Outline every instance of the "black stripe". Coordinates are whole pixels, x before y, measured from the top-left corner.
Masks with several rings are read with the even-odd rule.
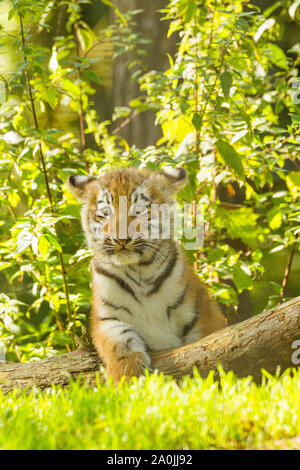
[[[184,301],[188,288],[188,283],[187,283],[183,291],[175,303],[170,306],[167,307],[167,314],[168,318],[170,318],[171,310],[175,309],[181,305]]]
[[[171,255],[171,256],[164,271],[154,280],[153,286],[151,290],[147,293],[147,297],[155,293],[159,290],[163,283],[171,274],[175,266],[178,256],[177,252],[174,247],[174,244]]]
[[[129,332],[134,332],[134,330],[130,328],[126,328],[128,329],[122,330],[121,334],[125,334]]]
[[[133,330],[131,331],[134,331],[137,335],[138,337],[139,335],[139,339],[141,339],[143,341],[145,348],[147,352],[150,352],[150,349],[146,342],[145,342],[144,338],[143,338]],[[128,338],[125,344],[128,349],[131,342],[132,342],[134,338],[130,337],[129,340]]]
[[[76,177],[81,175],[70,175],[69,178],[71,185],[80,189],[84,189],[86,185],[92,181],[96,180],[96,178],[94,177],[86,177],[86,179],[79,181],[81,180]],[[85,176],[84,174],[83,176]]]
[[[137,201],[137,198],[138,196],[136,192],[135,191],[137,190],[132,191],[132,192],[130,196],[130,198],[131,200],[134,192],[135,192],[133,201],[134,205]]]
[[[191,331],[195,324],[197,320],[199,315],[198,304],[199,297],[200,293],[199,289],[196,294],[195,306],[194,307],[195,314],[192,320],[184,326],[182,334],[183,338],[185,336]]]
[[[150,259],[146,261],[143,261],[143,260],[138,263],[138,265],[145,266],[147,266],[153,263],[156,259],[158,255],[161,255],[161,248],[165,246],[165,243],[162,241],[160,245],[159,245],[156,243],[153,244],[152,248],[157,248],[154,252]],[[158,267],[158,269],[165,260],[165,258],[163,258],[162,262]],[[132,269],[131,266],[130,268]]]
[[[127,269],[125,272],[128,278],[132,281],[138,286],[140,287],[141,285],[142,284],[138,281],[134,279],[135,278],[131,276],[127,271]]]
[[[97,201],[98,204],[102,203],[105,202],[103,203],[109,204],[111,201],[111,196],[110,198],[111,194],[110,195],[109,191],[105,190],[102,197],[104,198],[102,199]]]
[[[154,243],[152,247],[153,248],[155,249],[157,246],[157,248],[151,256],[150,260],[145,261],[141,261],[137,264],[140,265],[147,266],[153,263],[156,259],[158,255],[161,255],[161,248],[164,247],[165,244],[162,240],[161,244]],[[165,260],[165,258],[164,257],[162,262],[158,267],[162,266],[161,265]]]
[[[151,264],[155,261],[156,257],[159,252],[160,251],[155,251],[154,253],[149,260],[141,261],[139,261],[138,265],[143,266],[147,266]]]
[[[110,307],[116,310],[125,310],[128,314],[132,315],[132,313],[127,307],[119,306],[116,305],[110,302],[102,297],[100,297],[101,300],[105,305]]]
[[[140,193],[140,198],[149,203],[149,205],[151,201],[150,200],[147,196],[142,193]]]
[[[138,282],[133,277],[126,272],[126,273],[130,279],[134,281],[134,282],[140,286],[143,284],[144,285],[149,283],[153,279],[153,275],[151,278],[146,278],[146,279],[142,277],[140,271],[138,271],[129,265],[128,268],[132,271],[137,275],[139,275],[139,277],[141,282],[139,285]]]
[[[182,334],[183,338],[185,336],[191,331],[195,324],[198,318],[198,313],[196,312],[193,319],[190,322],[184,326]]]
[[[140,300],[139,300],[130,286],[121,278],[113,273],[110,272],[99,266],[95,266],[95,269],[97,273],[103,275],[112,279],[116,281],[116,282],[119,286],[133,297],[137,302],[141,304]]]
[[[134,272],[137,273],[138,273],[138,270],[137,272],[135,268],[134,268],[130,265],[127,267]]]

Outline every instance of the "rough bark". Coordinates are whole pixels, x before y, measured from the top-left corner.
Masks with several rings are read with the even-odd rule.
[[[225,371],[233,370],[238,377],[251,375],[256,381],[260,381],[262,368],[274,375],[278,367],[283,371],[290,367],[295,367],[292,356],[295,351],[293,347],[293,342],[300,339],[300,296],[290,301],[282,304],[275,308],[237,324],[230,326],[196,342],[182,347],[151,353],[153,367],[159,371],[179,379],[185,375],[192,375],[194,366],[198,369],[201,376],[206,377],[211,370],[217,371],[218,364],[222,364]],[[16,388],[22,389],[36,387],[44,389],[49,387],[53,384],[67,386],[71,379],[83,378],[92,387],[96,382],[96,375],[101,382],[104,378],[98,368],[102,364],[96,353],[87,353],[79,354],[69,353],[38,362],[21,364],[17,363],[8,363],[0,364],[0,387],[4,393]]]

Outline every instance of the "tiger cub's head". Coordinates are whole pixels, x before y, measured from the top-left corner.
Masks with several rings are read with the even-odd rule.
[[[68,178],[68,186],[75,196],[84,203],[82,210],[82,224],[90,248],[94,253],[98,253],[107,258],[116,265],[125,264],[135,264],[150,259],[157,249],[163,238],[168,238],[162,236],[162,225],[170,222],[167,215],[164,221],[160,214],[174,204],[173,196],[186,183],[187,175],[185,170],[181,168],[169,168],[156,172],[151,172],[144,169],[128,168],[120,170],[113,170],[100,177],[94,177],[79,175],[73,175]]]

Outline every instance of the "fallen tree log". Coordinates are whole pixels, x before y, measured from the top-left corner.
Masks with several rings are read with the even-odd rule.
[[[279,365],[282,372],[288,368],[297,366],[297,352],[294,347],[298,347],[300,360],[300,343],[295,344],[295,340],[300,340],[300,296],[275,308],[216,332],[195,343],[172,349],[150,353],[153,367],[159,371],[178,379],[186,375],[192,376],[194,366],[198,369],[201,376],[206,377],[211,369],[215,371],[220,363],[225,371],[231,370],[239,377],[251,376],[259,382],[262,368],[274,375]],[[80,377],[92,386],[96,384],[96,376],[103,380],[99,367],[103,364],[96,353],[84,353],[80,354],[68,353],[37,362],[29,363],[0,363],[0,389],[5,393],[15,388],[23,389],[37,387],[45,389],[53,384],[65,387],[73,379]]]

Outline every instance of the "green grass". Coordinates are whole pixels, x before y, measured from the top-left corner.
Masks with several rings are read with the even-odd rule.
[[[14,392],[6,396],[0,394],[0,449],[153,449],[239,449],[272,448],[300,448],[299,440],[300,432],[300,369],[291,375],[285,373],[281,378],[269,377],[262,386],[258,386],[249,379],[237,380],[232,373],[222,374],[220,387],[210,376],[204,380],[197,376],[193,379],[185,378],[179,387],[172,379],[156,375],[135,380],[130,384],[123,384],[116,388],[111,382],[89,389],[74,382],[66,391],[56,387],[46,392],[34,391],[27,395]]]

